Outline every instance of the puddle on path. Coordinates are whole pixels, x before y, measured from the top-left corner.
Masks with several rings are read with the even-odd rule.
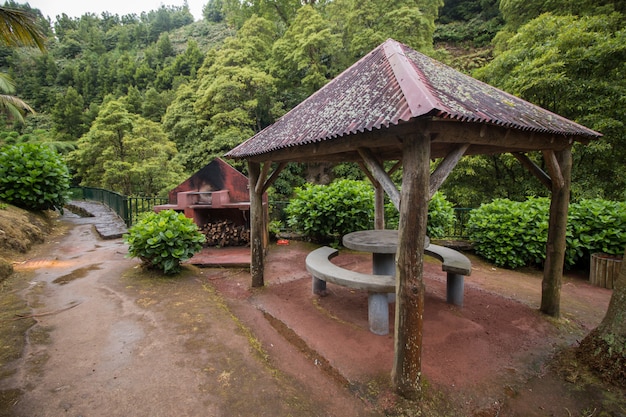
[[[53,283],[61,285],[64,285],[77,279],[83,278],[87,276],[88,272],[96,270],[100,270],[100,264],[96,264],[84,267],[75,270],[68,274],[62,276],[54,280]]]

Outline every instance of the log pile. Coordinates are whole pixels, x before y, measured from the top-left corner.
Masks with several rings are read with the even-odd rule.
[[[224,247],[227,246],[245,246],[249,244],[250,240],[250,231],[248,227],[241,225],[236,225],[233,221],[227,220],[205,224],[200,230],[206,237],[205,247],[214,246]]]

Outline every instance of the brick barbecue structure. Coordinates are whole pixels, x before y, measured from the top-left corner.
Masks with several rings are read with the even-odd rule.
[[[168,209],[172,209],[184,213],[186,217],[193,219],[196,224],[207,237],[207,246],[237,246],[249,244],[250,214],[249,182],[248,178],[221,159],[217,158],[168,193],[169,204],[154,206],[155,212]],[[268,198],[264,196],[264,203]]]

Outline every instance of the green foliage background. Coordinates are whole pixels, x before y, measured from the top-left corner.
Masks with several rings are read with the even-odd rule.
[[[374,225],[374,190],[369,182],[343,179],[335,181],[328,185],[314,185],[309,183],[295,189],[295,196],[290,201],[285,211],[288,217],[287,224],[294,230],[302,232],[307,236],[319,242],[339,241],[343,235],[354,231],[372,229]],[[433,238],[445,237],[446,233],[454,223],[454,211],[451,203],[447,201],[444,195],[438,192],[431,200],[429,204],[427,235]],[[385,208],[386,229],[396,229],[398,225],[398,212],[392,204],[388,203]]]
[[[342,0],[307,2],[292,0],[260,1],[208,0],[202,20],[194,22],[187,6],[164,6],[137,15],[87,14],[76,19],[64,15],[48,20],[39,14],[41,26],[48,37],[47,51],[0,48],[0,68],[18,81],[16,93],[39,112],[27,118],[24,126],[0,117],[0,143],[45,142],[66,155],[75,182],[137,195],[159,195],[180,178],[189,175],[276,120],[377,45],[391,37],[488,82],[605,134],[602,140],[574,148],[573,201],[585,198],[625,199],[626,179],[626,104],[626,49],[623,1],[510,0]],[[545,197],[549,193],[508,154],[464,157],[441,189],[456,207],[475,207],[499,197],[523,202],[528,196]],[[305,180],[327,183],[336,178],[353,178],[344,168],[327,167],[328,178],[315,178],[308,163],[285,171],[277,183],[279,195],[289,199],[291,190]],[[102,141],[115,133],[125,148],[122,154]],[[149,146],[153,155],[143,161],[139,147]],[[154,175],[159,166],[171,176],[161,179]],[[120,121],[122,116],[138,127],[131,129]],[[118,115],[119,124],[108,122],[112,112]],[[530,158],[543,165],[541,155],[530,154]],[[38,14],[35,8],[10,2]]]

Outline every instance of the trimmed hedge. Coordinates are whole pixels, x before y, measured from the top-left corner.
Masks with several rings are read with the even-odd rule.
[[[514,202],[507,199],[497,199],[472,211],[468,223],[469,235],[478,254],[498,266],[513,268],[525,266],[541,265],[545,260],[550,200],[543,198],[533,198],[523,202]],[[565,266],[569,268],[587,263],[592,253],[601,252],[614,255],[621,255],[626,245],[626,203],[596,199],[571,204],[569,208],[565,261]]]
[[[428,210],[427,229],[427,235],[433,239],[442,238],[446,237],[447,233],[452,227],[455,221],[455,215],[453,205],[446,198],[444,194],[438,191],[433,196],[429,202]],[[399,212],[390,201],[385,206],[385,220],[387,229],[397,229],[399,221]]]
[[[287,222],[289,227],[300,232],[317,241],[328,241],[337,240],[345,234],[359,230],[365,230],[373,228],[373,188],[365,182],[345,179],[332,182],[328,186],[320,185],[306,184],[295,189],[295,197],[291,199],[285,210],[288,217]]]

